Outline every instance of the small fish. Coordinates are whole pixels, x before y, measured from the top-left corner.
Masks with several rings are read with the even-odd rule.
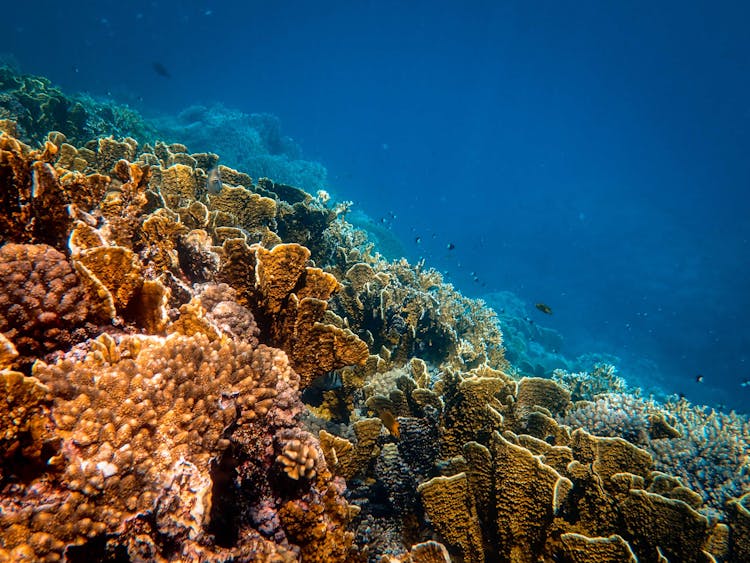
[[[750,387],[750,379],[743,380],[740,384],[741,387]]]
[[[421,238],[422,237],[419,236],[415,237],[415,242],[416,244],[420,244],[421,242]]]
[[[543,303],[536,303],[535,306],[541,312],[549,315],[553,314],[552,309],[547,305]]]
[[[696,382],[698,383],[702,383],[704,379],[704,376],[700,374],[698,374],[695,379]]]
[[[165,78],[172,78],[169,72],[163,64],[159,62],[153,62],[152,67],[156,74]]]
[[[400,438],[400,430],[399,423],[397,419],[392,412],[386,409],[383,409],[378,412],[378,416],[381,420],[383,424],[390,433],[393,436],[398,439]]]
[[[206,183],[206,189],[209,194],[213,195],[217,194],[221,191],[222,187],[222,183],[221,179],[218,165],[212,168],[208,171]]]
[[[455,249],[455,245],[452,243],[448,243],[447,246],[447,250],[451,251]]]

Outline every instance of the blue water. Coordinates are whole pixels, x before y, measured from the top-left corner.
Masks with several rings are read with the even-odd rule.
[[[190,105],[220,103],[243,112],[273,112],[310,160],[320,161],[329,171],[324,187],[340,198],[348,200],[399,239],[409,259],[424,257],[471,297],[509,289],[529,303],[530,320],[561,332],[567,355],[599,350],[621,357],[620,373],[642,384],[684,394],[691,400],[750,412],[750,388],[739,384],[750,377],[750,223],[750,35],[747,31],[748,3],[672,2],[528,2],[350,1],[334,2],[36,2],[33,13],[18,2],[3,7],[3,49],[15,58],[24,72],[45,75],[68,91],[85,91],[128,103],[148,115],[175,114]],[[547,317],[530,305],[542,301],[554,312]],[[659,368],[646,374],[638,368],[644,358]],[[155,72],[157,62],[170,76]]]

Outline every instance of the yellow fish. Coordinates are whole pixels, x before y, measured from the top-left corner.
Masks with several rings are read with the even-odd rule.
[[[378,412],[378,416],[381,420],[383,424],[393,437],[399,440],[400,436],[400,430],[399,423],[397,419],[391,411],[383,409]]]

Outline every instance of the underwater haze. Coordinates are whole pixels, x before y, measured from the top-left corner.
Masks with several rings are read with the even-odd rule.
[[[750,4],[739,2],[533,2],[345,1],[290,2],[271,2],[35,2],[33,10],[17,2],[3,6],[3,52],[25,72],[42,75],[64,88],[126,103],[153,118],[182,114],[184,128],[199,129],[193,149],[220,152],[222,132],[200,124],[218,111],[274,114],[281,122],[280,152],[298,146],[298,158],[321,166],[307,169],[308,191],[326,189],[338,200],[353,200],[353,212],[390,257],[424,258],[466,295],[484,298],[500,312],[516,305],[524,322],[553,329],[562,337],[551,353],[573,358],[589,353],[615,356],[620,374],[648,390],[684,395],[692,401],[750,413],[750,333],[747,320],[750,304],[750,38],[747,32]]]

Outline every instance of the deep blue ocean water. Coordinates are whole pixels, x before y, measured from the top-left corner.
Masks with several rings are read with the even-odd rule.
[[[41,0],[31,9],[18,2],[2,6],[3,53],[15,59],[23,72],[44,75],[67,91],[83,91],[132,105],[146,115],[175,114],[192,104],[220,104],[246,112],[268,112],[280,117],[283,131],[302,147],[306,159],[320,161],[329,171],[324,187],[392,233],[391,247],[441,270],[462,292],[479,298],[510,289],[528,304],[529,320],[561,332],[566,355],[603,351],[620,357],[619,372],[636,383],[686,395],[691,401],[750,412],[750,365],[750,63],[749,4],[740,2],[442,2],[438,1],[244,2],[53,2]],[[537,301],[549,304],[554,314],[545,315],[532,307]]]

